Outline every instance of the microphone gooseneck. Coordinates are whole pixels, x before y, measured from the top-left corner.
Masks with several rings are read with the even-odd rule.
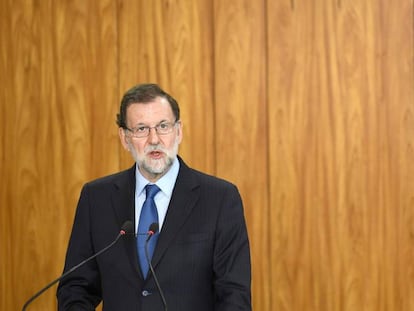
[[[22,309],[22,311],[25,311],[28,305],[53,285],[88,262],[106,251],[116,244],[121,237],[128,234],[133,234],[133,226],[132,221],[127,220],[129,221],[125,221],[121,228],[119,233],[113,242],[112,242],[107,246],[78,264],[70,269],[59,277],[54,280],[48,284],[35,294],[28,300],[27,300]]]
[[[164,310],[167,311],[167,305],[165,297],[162,289],[159,283],[158,279],[156,275],[150,259],[149,257],[148,250],[148,243],[152,236],[153,236],[158,232],[159,228],[159,224],[157,223],[152,223],[149,228],[147,233],[148,235],[147,239],[145,243],[145,254],[150,270],[151,271],[153,276],[164,307]]]

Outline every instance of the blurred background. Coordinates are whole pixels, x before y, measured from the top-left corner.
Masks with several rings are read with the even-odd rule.
[[[411,311],[414,307],[414,5],[412,0],[228,0],[0,0],[1,157],[0,166],[0,310],[19,310],[30,296],[61,274],[79,191],[86,181],[130,167],[134,163],[119,143],[115,119],[122,93],[137,83],[156,82],[176,98],[181,105],[184,137],[179,154],[193,167],[237,183],[243,198],[251,243],[253,270],[253,305],[255,311]],[[56,306],[54,287],[30,305],[29,310],[54,310]]]

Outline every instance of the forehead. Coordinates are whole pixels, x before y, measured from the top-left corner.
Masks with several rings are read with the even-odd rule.
[[[161,97],[158,97],[152,101],[144,103],[134,103],[129,105],[126,112],[126,117],[127,121],[130,125],[143,124],[150,124],[148,125],[156,124],[162,121],[167,121],[174,122],[174,115],[171,107],[169,103],[166,99]]]

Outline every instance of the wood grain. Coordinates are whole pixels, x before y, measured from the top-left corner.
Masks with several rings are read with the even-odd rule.
[[[269,85],[270,97],[278,98],[279,102],[269,107],[271,117],[277,124],[277,130],[270,133],[270,140],[275,142],[270,149],[271,188],[272,224],[272,279],[276,288],[272,296],[272,310],[411,310],[412,281],[405,277],[404,267],[412,267],[412,250],[408,252],[410,236],[405,233],[413,226],[401,217],[402,212],[411,214],[414,208],[411,199],[401,201],[401,186],[406,190],[403,196],[412,198],[411,178],[412,164],[401,162],[410,146],[412,129],[407,122],[413,108],[413,88],[407,85],[413,82],[413,29],[406,25],[397,31],[396,15],[405,20],[410,8],[393,6],[368,2],[342,1],[341,5],[321,1],[312,4],[298,3],[294,11],[286,4],[276,4],[269,8],[269,38],[279,38],[269,42]],[[398,32],[399,40],[393,44],[383,42],[384,38],[392,38],[390,31]],[[403,75],[398,78],[388,70],[394,70]],[[397,85],[394,81],[403,77],[404,83]]]
[[[268,175],[267,167],[268,163],[268,124],[267,120],[266,83],[265,22],[265,14],[263,4],[259,2],[243,1],[235,1],[231,2],[215,1],[214,19],[215,23],[214,51],[215,61],[214,77],[215,97],[215,136],[217,167],[217,175],[236,183],[240,189],[245,206],[245,210],[250,236],[252,265],[254,274],[252,296],[254,307],[258,310],[270,310],[269,297],[271,292],[270,281],[267,275],[270,264],[267,254],[269,242],[269,232]]]
[[[214,115],[213,86],[212,14],[212,5],[210,1],[155,1],[147,2],[121,1],[119,10],[120,72],[120,82],[122,93],[134,85],[140,83],[154,82],[160,84],[165,90],[173,95],[180,104],[184,134],[183,142],[180,148],[180,153],[189,164],[210,173],[215,173]],[[131,157],[126,153],[122,163],[128,166],[131,162]]]
[[[2,102],[7,104],[3,109],[3,164],[5,169],[2,207],[2,272],[1,310],[14,310],[20,308],[26,299],[61,273],[75,206],[81,185],[88,179],[118,169],[118,153],[108,152],[117,148],[114,101],[117,95],[115,29],[114,19],[116,10],[111,1],[88,2],[18,1],[2,3],[2,33],[6,49],[2,61],[2,76],[8,76],[3,82],[6,90]],[[33,310],[45,310],[55,308],[55,293],[51,289],[33,305]]]

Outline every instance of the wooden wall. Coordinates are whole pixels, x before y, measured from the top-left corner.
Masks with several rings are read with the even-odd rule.
[[[253,302],[255,311],[414,311],[414,5],[412,0],[276,0],[197,0],[75,0],[0,0],[1,159],[0,166],[0,310],[18,310],[31,295],[60,274],[80,188],[86,181],[130,166],[132,162],[118,142],[115,118],[121,96],[128,87],[141,82],[158,82],[181,103],[184,138],[180,153],[191,166],[236,182],[243,196],[251,241],[253,268]],[[52,310],[55,305],[55,286],[31,305],[29,310]]]

